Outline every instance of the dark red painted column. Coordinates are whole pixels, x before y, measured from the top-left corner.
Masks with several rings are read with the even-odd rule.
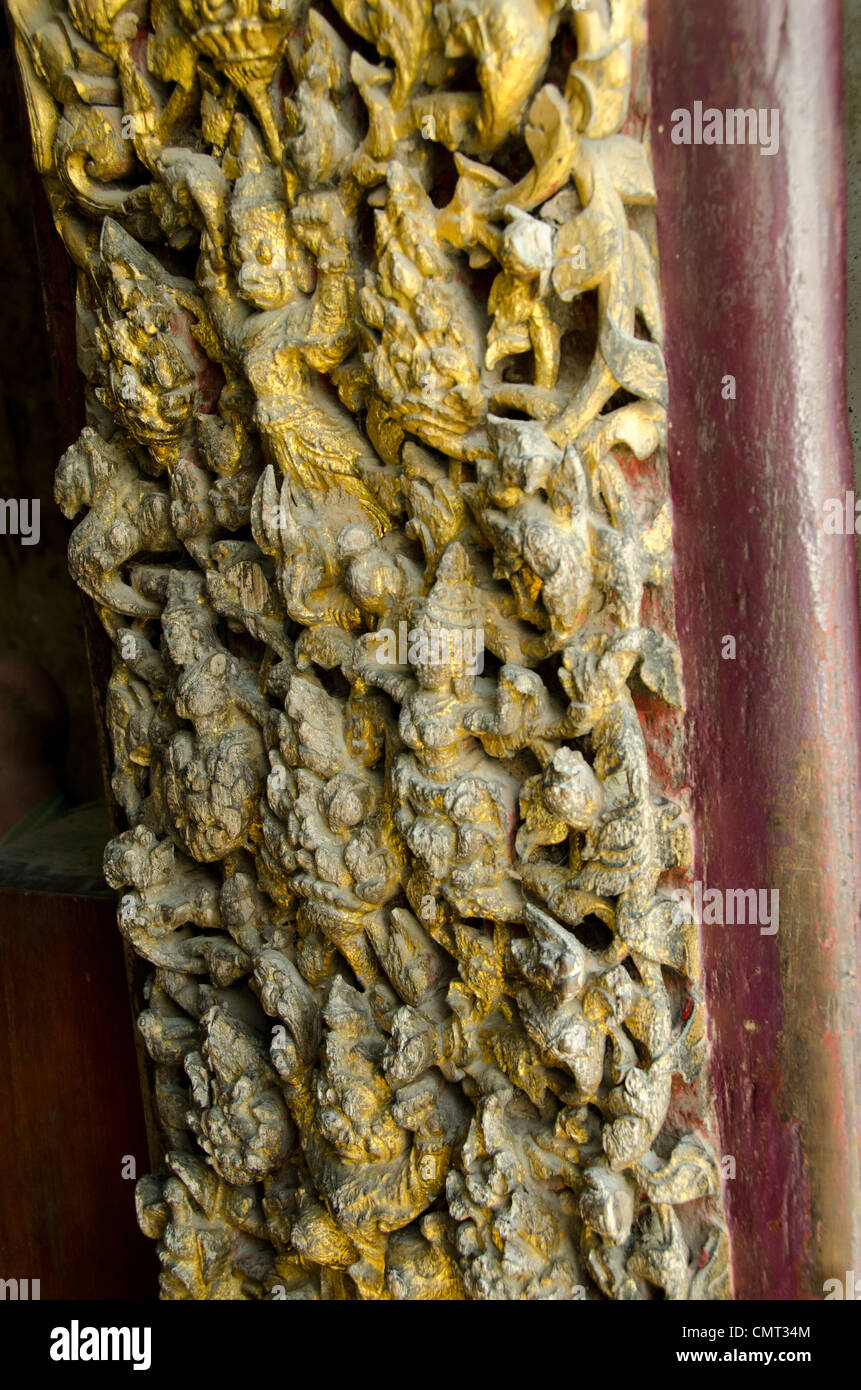
[[[713,1076],[723,1151],[736,1159],[736,1176],[726,1186],[737,1298],[822,1298],[824,1280],[861,1267],[859,1255],[858,1066],[859,786],[859,658],[855,536],[825,533],[825,502],[853,488],[844,388],[844,247],[839,0],[649,0],[652,121],[670,392],[670,466],[675,515],[677,604],[688,701],[689,776],[697,831],[696,877],[707,887],[779,889],[779,930],[764,936],[757,926],[704,926],[704,955],[713,1047]],[[673,111],[704,107],[778,110],[779,149],[767,155],[756,145],[672,143]]]

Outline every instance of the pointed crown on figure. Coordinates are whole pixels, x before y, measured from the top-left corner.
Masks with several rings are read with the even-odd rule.
[[[433,585],[421,607],[421,615],[443,628],[471,629],[480,626],[480,612],[475,599],[475,584],[471,566],[466,552],[460,542],[451,542],[441,557]]]
[[[282,177],[269,158],[261,138],[250,121],[237,115],[231,128],[229,143],[230,160],[225,162],[225,172],[229,172],[236,179],[230,209],[232,220],[244,211],[275,202],[285,203],[285,197]]]

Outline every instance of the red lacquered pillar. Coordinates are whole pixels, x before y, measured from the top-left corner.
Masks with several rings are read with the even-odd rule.
[[[736,1176],[726,1186],[736,1298],[823,1298],[823,1281],[860,1269],[858,1142],[859,711],[861,707],[855,537],[825,532],[825,503],[853,488],[844,382],[844,215],[839,0],[650,1],[652,119],[670,394],[670,463],[674,511],[678,624],[685,668],[689,773],[697,836],[696,876],[706,887],[779,890],[779,930],[768,936],[754,926],[704,926],[704,959],[712,1041],[712,1071],[723,1151],[736,1159]],[[779,111],[779,146],[771,155],[755,145],[672,143],[673,111],[704,107]]]

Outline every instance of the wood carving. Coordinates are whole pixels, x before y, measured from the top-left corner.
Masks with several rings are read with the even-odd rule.
[[[694,925],[677,911],[690,860],[681,741],[681,677],[672,621],[671,536],[664,453],[666,390],[643,73],[641,0],[394,0],[243,0],[10,0],[36,155],[59,232],[78,268],[79,345],[89,423],[59,463],[55,496],[71,520],[70,569],[95,605],[116,652],[107,699],[116,797],[128,824],[105,851],[122,933],[152,970],[141,1020],[164,1137],[164,1167],[137,1185],[140,1224],[159,1244],[165,1299],[710,1299],[730,1296]]]

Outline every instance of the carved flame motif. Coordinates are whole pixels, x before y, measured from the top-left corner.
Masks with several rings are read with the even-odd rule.
[[[59,230],[78,268],[80,361],[87,380],[88,425],[60,462],[55,495],[74,528],[69,561],[116,648],[107,700],[116,796],[128,823],[105,853],[123,934],[152,969],[142,1018],[164,1144],[164,1168],[138,1184],[139,1221],[159,1245],[165,1299],[700,1299],[728,1297],[727,1251],[707,1084],[696,928],[675,910],[691,852],[680,788],[680,672],[672,625],[669,516],[663,454],[666,394],[637,0],[447,0],[337,0],[314,7],[263,0],[137,0],[122,4],[11,0],[36,152]]]

